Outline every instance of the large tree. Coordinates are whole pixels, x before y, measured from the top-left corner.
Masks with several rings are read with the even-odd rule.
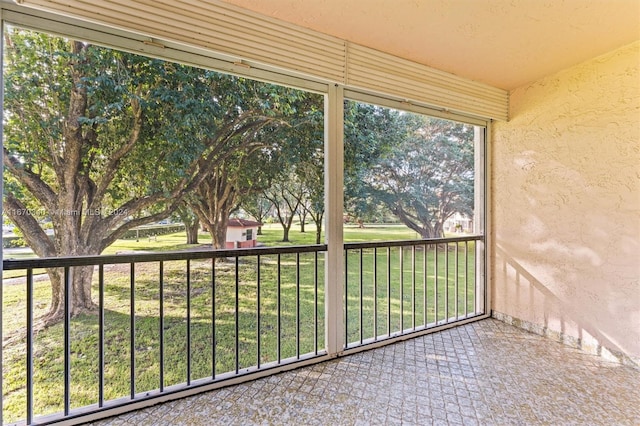
[[[201,182],[195,192],[188,197],[188,202],[212,237],[213,248],[224,248],[228,216],[238,208],[243,200],[268,189],[274,180],[282,177],[282,171],[290,167],[291,159],[299,157],[309,144],[299,138],[300,130],[308,127],[310,111],[315,111],[322,100],[321,96],[294,89],[249,81],[245,81],[242,87],[246,94],[237,98],[238,108],[269,111],[274,117],[273,121],[255,129],[253,133],[236,138],[234,142],[238,147],[228,161],[216,165]]]
[[[177,208],[175,214],[179,217],[180,221],[184,224],[186,233],[186,244],[198,244],[198,237],[200,226],[200,222],[198,216],[194,213],[192,208],[185,201]]]
[[[268,185],[269,180],[264,169],[259,168],[262,163],[257,159],[263,157],[247,147],[249,151],[235,157],[233,161],[219,164],[212,168],[193,193],[187,197],[187,202],[211,237],[213,249],[225,248],[227,223],[232,212],[238,209],[241,197],[264,190]]]
[[[322,227],[325,209],[324,190],[324,128],[323,123],[324,119],[322,111],[319,105],[309,105],[305,120],[295,128],[295,145],[304,149],[298,151],[297,155],[290,160],[295,172],[298,182],[303,186],[303,197],[300,204],[301,218],[301,231],[304,231],[304,222],[308,215],[316,226],[316,244],[321,244]]]
[[[435,238],[444,236],[444,222],[456,212],[468,216],[472,215],[474,178],[473,126],[424,116],[369,104],[347,101],[345,105],[345,211],[358,221],[378,221],[391,214],[423,238]]]
[[[276,182],[263,192],[264,197],[270,201],[274,208],[277,218],[283,229],[283,237],[282,242],[290,242],[289,235],[294,218],[301,205],[304,195],[305,188],[296,175],[292,173],[284,180]]]
[[[472,217],[474,198],[474,147],[472,126],[441,119],[429,118],[421,118],[422,124],[398,144],[376,164],[372,166],[364,181],[371,195],[385,204],[389,209],[401,222],[424,238],[435,238],[444,237],[444,222],[456,212]]]
[[[183,197],[198,186],[212,168],[234,154],[233,142],[274,120],[272,115],[261,111],[237,109],[236,98],[219,94],[237,92],[238,79],[209,71],[103,48],[86,43],[19,29],[10,29],[5,35],[5,114],[4,121],[5,213],[21,231],[29,245],[39,257],[98,255],[129,229],[167,217],[181,204]],[[95,308],[91,294],[92,267],[72,269],[72,315]],[[64,292],[60,269],[49,269],[52,290],[50,310],[44,319],[45,324],[61,318],[64,306]],[[46,218],[52,223],[54,234],[52,239],[45,232],[41,221]]]
[[[376,164],[395,146],[399,144],[416,128],[415,123],[411,116],[403,114],[396,110],[354,101],[345,101],[344,136],[344,185],[345,213],[352,219],[361,224],[365,221],[378,222],[384,215],[383,203],[372,196],[371,188],[365,184],[366,179],[371,173],[371,167]]]
[[[311,161],[305,163],[299,164],[296,171],[300,182],[303,187],[303,197],[301,201],[300,208],[306,212],[306,215],[310,216],[316,227],[315,237],[316,244],[322,243],[322,228],[325,209],[324,194],[324,178],[322,156],[318,156],[315,162]]]
[[[264,196],[261,192],[253,194],[246,194],[242,197],[241,204],[241,208],[255,220],[264,224],[273,207],[272,203],[267,199]],[[262,235],[262,226],[258,226],[257,235]]]

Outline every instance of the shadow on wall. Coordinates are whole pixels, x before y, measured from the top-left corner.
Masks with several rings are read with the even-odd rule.
[[[637,364],[640,359],[640,223],[640,183],[638,172],[640,154],[638,118],[640,95],[638,73],[639,41],[511,91],[509,96],[510,118],[509,122],[496,122],[492,128],[491,171],[491,213],[495,242],[493,308],[498,312],[529,323],[532,330],[603,355],[609,350],[618,358],[627,356]]]
[[[568,310],[569,301],[563,300],[546,285],[534,276],[529,270],[510,255],[508,250],[496,243],[494,255],[495,259],[495,278],[510,285],[503,285],[501,289],[494,289],[494,291],[503,294],[495,294],[503,300],[511,300],[518,306],[526,306],[527,311],[520,313],[529,318],[533,318],[533,323],[498,311],[493,311],[492,316],[497,319],[530,332],[547,337],[564,344],[613,361],[640,368],[640,361],[625,354],[623,349],[610,339],[606,335],[592,319],[587,311]]]

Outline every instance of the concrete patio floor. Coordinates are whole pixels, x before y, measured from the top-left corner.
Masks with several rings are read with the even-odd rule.
[[[139,425],[367,425],[371,424],[436,425],[640,425],[640,370],[608,361],[492,319],[488,319],[399,343],[164,404],[93,423],[97,426]]]

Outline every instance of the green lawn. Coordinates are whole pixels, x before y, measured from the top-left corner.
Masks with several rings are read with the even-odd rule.
[[[165,262],[163,275],[164,387],[187,382],[187,331],[191,336],[190,359],[191,381],[236,370],[236,344],[239,369],[311,352],[324,348],[324,255],[318,255],[318,292],[315,285],[315,255],[300,254],[300,267],[298,272],[295,255],[282,255],[279,298],[276,255],[260,257],[260,286],[257,282],[258,265],[255,257],[241,258],[239,264],[236,311],[236,270],[234,260],[215,264],[215,284],[212,288],[212,261],[191,261],[190,266],[190,317],[187,321],[187,292],[186,261]],[[469,257],[465,257],[465,244],[459,244],[457,269],[454,245],[439,248],[437,269],[434,249],[403,249],[392,249],[387,259],[387,249],[379,249],[377,259],[377,281],[374,285],[374,250],[364,250],[362,258],[363,279],[360,285],[360,252],[350,252],[347,258],[347,339],[352,342],[373,337],[377,320],[377,335],[383,335],[453,316],[474,308],[474,245],[469,243]],[[129,265],[105,267],[105,400],[128,396],[130,392],[131,327]],[[160,387],[160,276],[158,263],[144,263],[135,265],[135,330],[133,336],[135,392],[151,391]],[[60,412],[63,404],[63,325],[59,324],[39,333],[34,340],[34,413],[41,414]],[[71,396],[72,408],[96,403],[98,396],[98,315],[83,315],[73,319],[71,326]],[[23,338],[4,345],[4,420],[13,423],[25,417],[26,389],[26,344]],[[4,337],[25,328],[25,284],[4,285]],[[105,252],[176,250],[186,247],[183,234],[172,234],[152,240],[119,241]],[[359,228],[345,227],[345,241],[414,239],[416,234],[401,226]],[[49,292],[47,279],[35,283],[35,317],[46,312]],[[281,245],[282,232],[278,225],[267,225],[258,240],[268,246]],[[290,245],[314,244],[314,227],[308,226],[305,234],[292,227]],[[209,244],[209,239],[202,234],[200,243]],[[96,273],[94,295],[98,294]],[[236,312],[239,332],[236,337]],[[421,269],[426,261],[426,275]],[[278,305],[281,313],[278,324]]]

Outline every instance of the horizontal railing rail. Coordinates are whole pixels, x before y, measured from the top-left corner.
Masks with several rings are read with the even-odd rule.
[[[5,371],[5,389],[11,389],[10,396],[4,400],[5,407],[12,406],[13,415],[4,410],[4,421],[24,421],[28,424],[52,423],[213,384],[325,356],[324,331],[324,255],[327,245],[264,247],[227,250],[205,250],[49,258],[7,259],[3,261],[3,271],[25,270],[25,277],[13,278],[11,284],[3,284],[4,291],[13,291],[5,300],[17,300],[3,315],[11,317],[14,332],[11,350],[3,346]],[[36,310],[44,314],[50,292],[46,275],[37,281],[35,269],[54,268],[61,271],[64,290],[64,314],[60,323],[36,330]],[[74,295],[73,276],[88,268],[91,272],[93,293],[97,303],[95,311],[71,316],[71,306]]]
[[[479,286],[481,277],[476,272],[484,263],[481,252],[476,245],[485,242],[482,234],[457,237],[409,240],[354,243],[344,243],[345,261],[344,307],[345,313],[345,349],[355,348],[385,340],[396,338],[478,316],[484,314],[484,296]]]
[[[410,240],[375,241],[373,242],[356,242],[344,243],[344,250],[354,250],[372,248],[400,247],[413,246],[419,246],[450,243],[470,241],[484,241],[484,236],[480,235],[467,235],[467,236],[439,238],[430,238]]]
[[[15,259],[7,258],[3,259],[3,270],[21,270],[41,268],[56,268],[68,266],[83,266],[148,262],[206,259],[215,258],[242,257],[250,256],[321,252],[326,251],[327,246],[323,244],[318,245],[298,246],[266,247],[243,248],[237,249],[196,250],[188,251],[168,251],[149,253],[80,256]]]

